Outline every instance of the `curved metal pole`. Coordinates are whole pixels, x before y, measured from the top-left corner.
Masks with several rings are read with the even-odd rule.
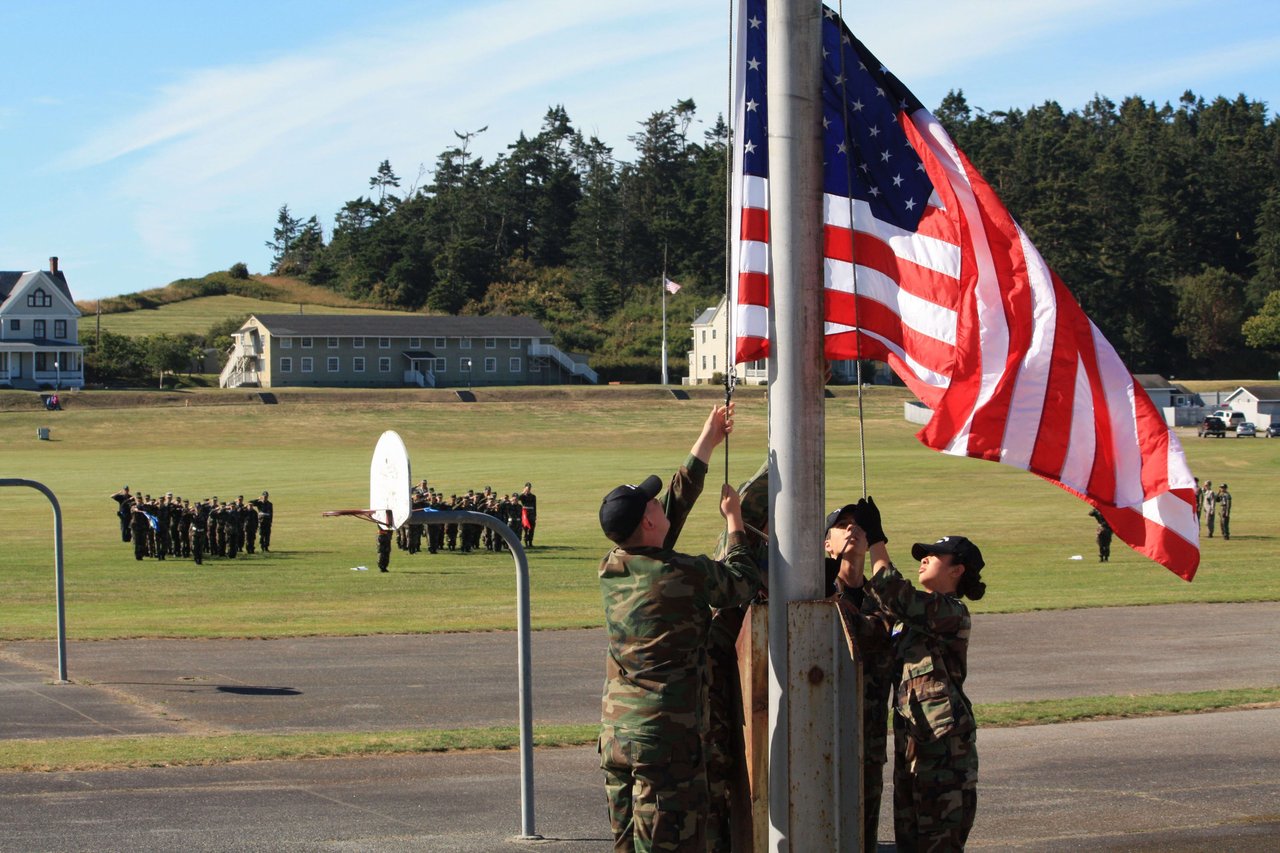
[[[18,478],[2,478],[0,482],[0,486],[21,486],[33,488],[45,495],[52,505],[54,516],[56,604],[57,620],[58,667],[58,683],[68,683],[66,652],[65,621],[65,601],[63,571],[63,551],[62,544],[63,534],[62,517],[59,503],[52,491],[41,482]]]
[[[473,523],[486,527],[498,533],[511,550],[515,559],[517,578],[517,623],[521,775],[521,834],[519,840],[542,840],[535,830],[533,770],[532,705],[530,640],[531,634],[529,575],[528,561],[519,537],[506,523],[490,515],[469,511],[414,511],[409,524]]]

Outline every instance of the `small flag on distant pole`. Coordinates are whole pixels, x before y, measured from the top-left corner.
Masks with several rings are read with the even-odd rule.
[[[674,294],[678,292],[681,288],[681,285],[669,279],[664,277],[664,286],[667,292]]]

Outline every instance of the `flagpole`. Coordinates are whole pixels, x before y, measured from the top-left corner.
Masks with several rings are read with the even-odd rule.
[[[667,248],[664,241],[663,264],[660,285],[662,304],[662,333],[661,356],[661,383],[664,387],[668,384],[667,324],[666,315],[667,273]]]
[[[769,733],[769,848],[775,851],[860,850],[861,713],[856,667],[843,643],[838,613],[827,600],[822,550],[825,486],[825,433],[823,387],[823,303],[822,6],[818,0],[772,0],[766,4],[767,79],[771,276],[769,387],[770,493],[768,676]]]

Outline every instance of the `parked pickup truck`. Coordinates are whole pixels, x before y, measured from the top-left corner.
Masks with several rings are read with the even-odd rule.
[[[1203,422],[1197,429],[1197,433],[1198,437],[1225,437],[1227,432],[1227,427],[1225,422],[1222,418],[1210,416],[1205,418]]]

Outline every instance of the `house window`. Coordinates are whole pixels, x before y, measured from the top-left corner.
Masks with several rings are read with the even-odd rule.
[[[327,357],[327,369],[330,373],[339,372],[340,366],[340,361],[338,357]]]
[[[380,349],[391,349],[391,339],[388,337],[380,337],[378,345]]]
[[[21,331],[21,319],[10,319],[10,331]]]
[[[496,349],[497,345],[496,338],[485,338],[485,349]]]
[[[52,297],[42,289],[38,288],[28,296],[27,303],[29,307],[52,307]]]
[[[459,371],[463,373],[471,373],[472,360],[468,357],[463,357],[459,359]]]
[[[365,370],[365,357],[353,357],[352,364],[353,371],[357,373],[363,373]]]
[[[292,373],[292,366],[293,362],[291,357],[282,357],[279,362],[279,369],[281,373]]]
[[[410,337],[410,349],[417,350],[421,348],[421,337]]]
[[[327,348],[334,349],[339,347],[339,341],[338,337],[329,336],[331,337],[327,337]]]
[[[67,337],[67,320],[55,320],[55,338],[61,340]]]
[[[701,343],[705,344],[707,339],[706,336],[706,330],[704,329],[702,330],[701,331]]]
[[[302,373],[309,373],[313,372],[313,357],[301,357],[300,368]]]
[[[712,354],[711,365],[713,371],[717,369],[716,358],[716,354]]]
[[[712,333],[712,338],[713,342],[716,338],[716,335],[717,331],[714,327],[711,331]]]
[[[447,347],[447,339],[442,337],[436,337],[434,346],[438,349],[443,349]]]
[[[364,337],[353,337],[352,342],[352,348],[364,348],[365,342]]]
[[[511,338],[509,342],[509,349],[516,350],[520,349],[520,338]]]
[[[301,348],[306,349],[311,349],[313,345],[313,339],[310,337],[301,337]]]
[[[379,372],[383,373],[387,373],[391,372],[391,359],[388,357],[380,357],[378,362],[379,366]]]
[[[704,354],[701,358],[701,369],[706,371],[707,365],[707,359]]]
[[[472,339],[463,337],[459,339],[459,349],[471,349]]]
[[[33,337],[38,339],[46,337],[46,321],[41,319],[33,320]]]
[[[447,362],[445,357],[438,357],[434,359],[433,372],[441,374],[447,370]]]
[[[509,360],[509,371],[513,374],[519,374],[521,371],[521,357],[511,357]]]
[[[496,357],[486,357],[484,361],[484,369],[486,373],[497,373],[497,361]]]
[[[278,342],[281,349],[291,349],[293,345],[293,338],[289,337],[281,337],[283,338],[278,338]]]

